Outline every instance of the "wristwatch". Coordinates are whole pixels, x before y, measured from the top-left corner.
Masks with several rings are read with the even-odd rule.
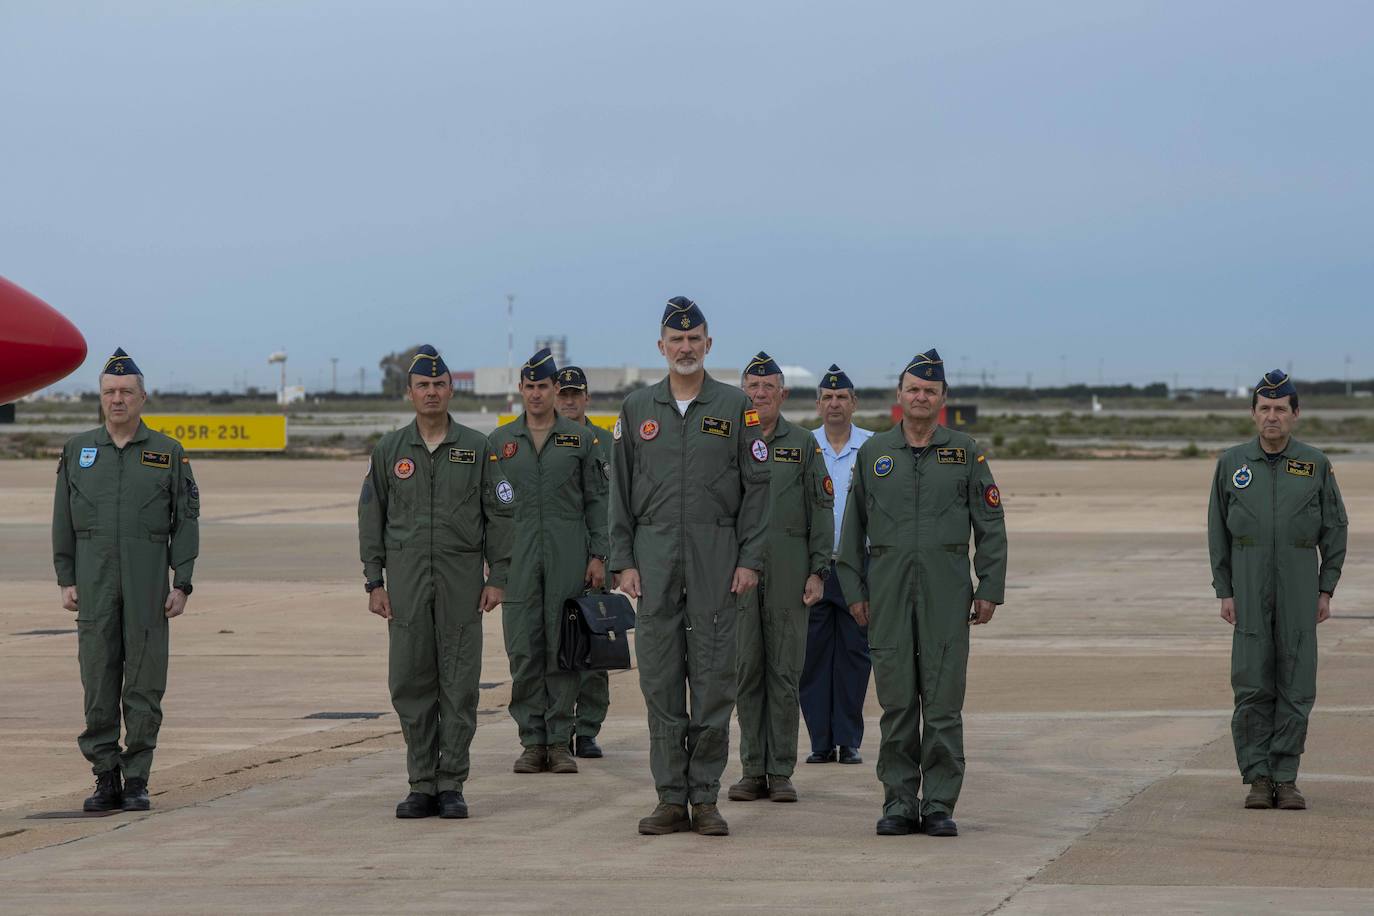
[[[379,579],[371,580],[365,582],[365,591],[370,594],[375,589],[384,587],[384,580],[380,578]]]
[[[831,577],[831,567],[828,565],[813,573],[824,583]]]
[[[600,560],[604,565],[607,561],[607,557],[605,555],[591,554],[590,559]]]
[[[188,582],[184,583],[180,583],[174,584],[173,588],[182,591],[184,595],[189,596],[191,595],[193,588],[191,583]]]

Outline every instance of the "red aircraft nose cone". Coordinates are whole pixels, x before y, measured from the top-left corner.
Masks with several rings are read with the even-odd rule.
[[[0,404],[8,403],[60,380],[79,367],[86,359],[87,347],[83,336],[71,322],[46,303],[0,276]]]

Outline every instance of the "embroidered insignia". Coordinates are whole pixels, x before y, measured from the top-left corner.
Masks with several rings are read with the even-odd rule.
[[[495,492],[498,499],[505,504],[509,504],[513,502],[514,497],[512,485],[508,481],[502,480],[497,484]]]
[[[683,329],[690,329],[691,322],[689,317],[684,315],[680,320],[680,324]]]
[[[502,448],[502,459],[510,459],[518,452],[518,444],[513,441],[507,441]]]
[[[1001,503],[1000,492],[996,484],[987,486],[984,492],[984,500],[987,506],[994,509],[1000,507]]]
[[[1247,464],[1237,469],[1232,476],[1232,480],[1233,484],[1236,489],[1244,489],[1249,486],[1252,480],[1252,473]]]
[[[892,471],[893,465],[893,459],[887,455],[883,455],[876,460],[873,467],[874,475],[880,477],[885,477]]]
[[[986,456],[980,454],[976,459],[978,463],[984,463],[986,460]]]
[[[965,448],[937,448],[937,463],[942,464],[967,464]]]
[[[95,463],[99,449],[92,447],[83,447],[81,450],[78,463],[81,468],[89,468]]]
[[[393,468],[394,475],[399,479],[405,480],[410,478],[413,474],[415,470],[415,464],[409,457],[398,459]]]
[[[802,459],[802,452],[800,448],[784,447],[775,447],[773,451],[773,459],[775,462],[792,463],[800,463]]]
[[[469,449],[449,448],[449,462],[460,463],[475,464],[475,450]]]
[[[769,455],[769,450],[767,444],[761,439],[754,439],[750,446],[750,450],[753,457],[756,462],[767,462]]]
[[[1315,463],[1299,461],[1294,459],[1288,459],[1286,466],[1286,472],[1295,476],[1308,477],[1313,477],[1315,473]]]
[[[729,437],[732,429],[732,422],[728,420],[717,418],[707,416],[703,418],[701,425],[701,432],[722,437]]]
[[[757,410],[751,408],[746,410],[743,415],[745,426],[750,427],[760,426],[761,421]]]
[[[644,441],[651,441],[658,435],[659,429],[659,424],[655,421],[650,419],[644,421],[639,428],[640,437]]]
[[[581,440],[579,434],[555,434],[555,446],[580,448]]]
[[[141,456],[141,463],[147,466],[166,469],[171,467],[171,458],[170,453],[155,452],[144,450]]]
[[[612,430],[613,440],[618,441],[622,438],[622,421],[618,416]]]
[[[197,484],[192,480],[189,485],[188,492],[191,499],[199,501],[199,492]]]
[[[828,475],[824,478],[822,486],[828,496],[834,496],[834,486],[832,478]]]

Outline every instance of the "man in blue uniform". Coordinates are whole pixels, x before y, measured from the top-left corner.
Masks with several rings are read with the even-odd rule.
[[[864,730],[863,710],[871,669],[866,628],[858,625],[850,613],[832,561],[829,575],[824,581],[824,597],[810,608],[805,662],[800,685],[800,703],[810,737],[812,752],[805,762],[861,764],[859,752]],[[859,447],[873,434],[852,424],[857,401],[851,379],[833,363],[818,385],[817,411],[823,422],[813,433],[834,487],[834,551],[838,549],[849,484]]]

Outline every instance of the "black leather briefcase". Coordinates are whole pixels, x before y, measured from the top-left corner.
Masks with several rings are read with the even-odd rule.
[[[632,667],[627,632],[635,626],[635,614],[628,598],[620,593],[592,592],[565,602],[561,621],[558,663],[560,670],[571,671],[628,669]]]

